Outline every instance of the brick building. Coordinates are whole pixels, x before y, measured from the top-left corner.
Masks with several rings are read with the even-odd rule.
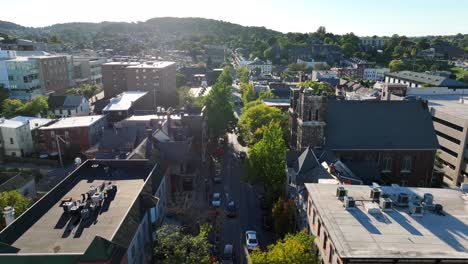
[[[102,65],[103,82],[105,97],[110,98],[115,96],[125,91],[146,91],[150,93],[148,105],[151,110],[157,106],[173,106],[177,105],[176,79],[176,64],[173,62],[161,61],[149,62],[144,63],[126,62],[115,62],[107,63]]]
[[[96,115],[94,116],[81,116],[65,118],[61,119],[54,123],[47,126],[44,126],[36,130],[36,134],[32,137],[40,151],[44,151],[48,153],[57,153],[58,151],[56,138],[58,135],[59,139],[60,149],[64,154],[77,155],[84,152],[96,143],[101,138],[103,129],[107,124],[106,116],[100,115]]]
[[[68,65],[66,56],[37,56],[36,59],[38,63],[39,69],[39,73],[42,85],[46,93],[65,94],[65,93],[69,86]]]
[[[411,186],[429,186],[436,185],[440,181],[439,177],[433,177],[433,165],[438,144],[431,118],[426,104],[421,100],[380,102],[374,101],[347,101],[331,98],[326,95],[314,94],[312,90],[306,89],[294,89],[291,96],[290,107],[290,144],[292,149],[299,150],[309,147],[313,148],[321,162],[326,160],[329,165],[341,161],[357,175],[384,184],[396,183]]]

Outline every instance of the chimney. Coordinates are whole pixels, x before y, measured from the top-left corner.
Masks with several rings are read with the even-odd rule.
[[[3,213],[5,220],[6,226],[7,226],[13,222],[15,218],[15,214],[14,216],[15,211],[13,207],[9,206],[8,206],[4,208]]]

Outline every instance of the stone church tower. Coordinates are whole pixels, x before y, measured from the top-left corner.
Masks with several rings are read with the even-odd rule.
[[[309,146],[313,147],[318,146],[322,146],[325,142],[325,134],[326,118],[328,95],[325,93],[314,93],[312,89],[303,88],[292,90],[290,100],[289,118],[290,128],[290,148],[299,150]]]

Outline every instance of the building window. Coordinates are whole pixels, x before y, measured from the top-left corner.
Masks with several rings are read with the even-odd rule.
[[[324,233],[324,237],[323,246],[324,252],[326,252],[325,249],[326,251],[327,241],[328,243],[328,238],[326,233]]]
[[[319,219],[318,221],[318,226],[317,233],[317,237],[320,237],[321,227],[321,223]]]
[[[309,109],[308,114],[308,121],[311,121],[312,119],[312,111],[313,110]]]
[[[411,156],[404,156],[402,161],[401,170],[403,172],[409,172],[411,171],[412,161]]]
[[[313,210],[312,215],[312,225],[315,225],[316,217],[316,212],[317,211]]]
[[[55,132],[53,131],[50,132],[52,138],[53,137],[55,136]]]
[[[384,157],[382,163],[382,172],[391,172],[392,164],[392,158],[388,155]]]
[[[14,142],[13,138],[10,138],[10,144],[14,144]]]
[[[68,115],[71,116],[71,110],[68,110]]]
[[[330,245],[329,261],[329,263],[332,263],[333,259],[334,251],[333,247]]]
[[[64,134],[67,139],[69,136],[69,132],[67,131],[65,131]]]
[[[319,117],[319,112],[317,109],[315,112],[315,120],[318,121]]]

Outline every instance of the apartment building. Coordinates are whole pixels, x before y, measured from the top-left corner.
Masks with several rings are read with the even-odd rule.
[[[145,91],[149,93],[148,100],[148,109],[153,109],[157,106],[175,106],[177,102],[176,84],[175,82],[176,64],[173,62],[163,61],[145,62],[144,63],[132,62],[114,62],[103,64],[102,69],[105,98],[112,98],[125,91]]]
[[[176,66],[175,62],[161,61],[156,61],[154,62],[147,62],[136,65],[129,66],[125,69],[127,82],[127,90],[140,91],[146,91],[149,95],[149,109],[155,109],[156,106],[164,106],[166,107],[178,105],[176,87],[176,80],[175,76],[176,72]]]
[[[110,62],[101,65],[102,71],[102,80],[105,98],[110,98],[114,97],[123,92],[127,91],[127,80],[126,73],[125,69],[129,66],[139,65],[139,62]]]
[[[54,123],[42,127],[38,129],[38,136],[33,139],[40,150],[50,154],[58,152],[58,148],[57,143],[60,144],[61,153],[70,153],[70,155],[78,155],[93,146],[101,137],[104,129],[107,125],[106,117],[102,115],[96,115],[94,116],[82,116],[70,117],[61,119]]]
[[[427,188],[410,188],[395,186],[340,185],[328,184],[312,184],[306,183],[307,199],[308,231],[315,236],[314,242],[321,262],[325,264],[371,263],[466,263],[468,258],[466,232],[468,221],[466,214],[466,191],[451,189]]]
[[[373,36],[371,37],[359,37],[361,44],[361,45],[369,47],[378,48],[383,48],[385,43],[385,39],[383,37]]]
[[[87,160],[32,206],[15,219],[14,211],[4,211],[7,227],[0,232],[0,263],[7,263],[124,263],[135,264],[152,263],[153,233],[153,226],[157,226],[164,218],[166,201],[166,185],[157,165],[152,165],[146,160]]]
[[[34,56],[33,58],[37,60],[38,65],[39,69],[39,76],[41,81],[41,85],[43,88],[46,94],[65,94],[69,86],[68,64],[66,56]]]
[[[74,83],[78,86],[85,83],[98,84],[102,84],[102,64],[106,63],[106,58],[94,57],[73,57],[73,63]]]
[[[363,80],[378,81],[383,81],[385,78],[385,74],[389,73],[391,71],[387,68],[365,68],[363,72]]]
[[[9,120],[2,118],[0,121],[0,146],[3,150],[5,155],[10,156],[22,157],[25,155],[30,154],[33,150],[33,142],[29,123],[27,122],[13,120]]]

